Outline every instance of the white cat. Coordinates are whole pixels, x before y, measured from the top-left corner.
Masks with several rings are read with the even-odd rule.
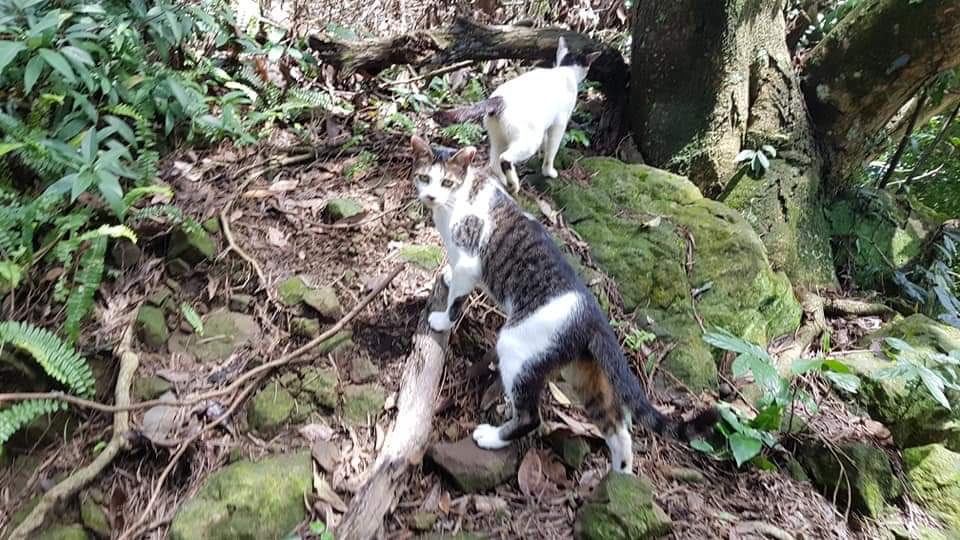
[[[515,192],[519,190],[519,179],[514,165],[525,161],[541,149],[543,157],[542,174],[553,179],[557,177],[554,160],[576,103],[579,83],[585,79],[591,65],[602,53],[595,52],[584,55],[570,52],[563,37],[558,42],[555,67],[551,68],[536,68],[500,85],[488,99],[469,106],[438,112],[434,117],[441,123],[461,122],[482,117],[490,142],[489,162],[491,171]]]

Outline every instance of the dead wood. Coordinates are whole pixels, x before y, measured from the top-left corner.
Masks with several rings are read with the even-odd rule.
[[[368,470],[366,480],[353,497],[341,523],[336,529],[336,538],[344,540],[366,540],[376,537],[383,523],[383,518],[396,502],[410,465],[418,463],[422,457],[429,439],[450,332],[436,333],[431,330],[427,321],[429,313],[443,309],[446,301],[447,289],[439,278],[421,315],[413,340],[413,348],[406,360],[397,403],[398,413],[376,460]]]

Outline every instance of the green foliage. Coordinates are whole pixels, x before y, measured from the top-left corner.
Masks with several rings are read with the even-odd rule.
[[[183,302],[180,307],[181,312],[185,319],[192,328],[196,334],[202,337],[204,334],[204,327],[202,319],[195,309],[190,304]]]
[[[764,448],[777,448],[779,435],[785,428],[788,432],[794,424],[794,412],[799,402],[811,413],[816,413],[817,406],[807,394],[799,390],[795,376],[816,371],[846,391],[855,393],[859,387],[859,378],[844,364],[836,360],[820,357],[796,362],[792,365],[790,378],[781,377],[767,351],[723,329],[718,329],[704,334],[704,340],[715,347],[738,354],[731,367],[733,376],[737,378],[752,376],[761,391],[761,396],[753,405],[757,413],[751,417],[744,412],[726,405],[720,407],[722,421],[717,428],[724,440],[724,447],[716,448],[707,441],[699,441],[693,444],[695,448],[720,458],[733,457],[738,467],[749,461],[762,468],[773,467],[772,463],[762,455]]]
[[[28,355],[42,367],[46,374],[61,384],[72,394],[86,398],[92,397],[94,392],[94,380],[93,373],[86,360],[70,346],[49,331],[27,324],[14,321],[0,322],[0,351],[9,346]],[[40,416],[66,408],[62,402],[54,400],[35,400],[16,403],[9,407],[0,410],[0,454],[3,446],[14,433]]]
[[[483,127],[477,124],[469,123],[456,123],[445,127],[442,131],[443,136],[454,141],[461,146],[475,146],[482,140],[484,133]]]
[[[575,128],[570,128],[563,134],[562,144],[564,147],[574,145],[586,148],[590,148],[590,140],[588,134],[583,130]]]
[[[960,231],[944,229],[941,239],[934,247],[933,260],[926,266],[919,265],[908,271],[898,270],[894,273],[894,279],[910,300],[916,303],[920,311],[960,329],[960,300],[957,296],[958,290],[958,275],[956,269],[960,261]]]
[[[889,337],[884,340],[891,349],[895,364],[891,367],[880,370],[873,375],[878,379],[896,378],[905,380],[910,385],[910,394],[905,401],[911,403],[916,400],[913,394],[923,387],[943,408],[952,409],[951,405],[945,393],[945,389],[960,390],[960,380],[957,376],[957,370],[960,365],[960,351],[953,351],[948,355],[917,350],[901,339]]]
[[[742,150],[735,158],[735,164],[742,164],[741,171],[745,173],[752,178],[757,179],[761,178],[770,167],[770,159],[775,158],[777,154],[775,149],[769,145],[764,145],[759,149],[754,150],[748,149]]]
[[[356,156],[348,166],[344,168],[344,177],[349,181],[360,179],[374,169],[377,163],[377,157],[372,153],[364,149]]]

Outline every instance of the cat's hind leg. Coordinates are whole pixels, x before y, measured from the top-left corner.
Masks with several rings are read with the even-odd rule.
[[[565,368],[564,373],[582,402],[590,419],[602,432],[611,454],[611,467],[616,471],[631,474],[633,461],[632,440],[630,431],[631,419],[629,413],[621,404],[614,392],[609,380],[599,364],[591,359],[584,359],[573,362]]]
[[[539,146],[541,141],[528,137],[523,137],[510,142],[506,149],[500,155],[500,167],[509,182],[509,184],[514,192],[519,192],[519,178],[516,171],[515,165],[524,162],[535,154]]]
[[[543,155],[542,172],[543,175],[550,178],[556,178],[558,174],[554,166],[554,160],[561,144],[566,128],[566,123],[561,124],[555,124],[547,129],[544,138],[542,148]]]

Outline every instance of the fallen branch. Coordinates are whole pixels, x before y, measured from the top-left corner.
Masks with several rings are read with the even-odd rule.
[[[439,278],[421,315],[413,340],[413,349],[406,360],[397,403],[398,413],[375,463],[369,468],[367,479],[353,497],[341,523],[336,530],[336,538],[343,540],[367,540],[376,537],[385,516],[397,501],[398,493],[409,466],[419,461],[429,439],[450,332],[436,333],[431,330],[427,321],[428,314],[445,306],[447,290]]]
[[[264,272],[258,261],[251,256],[237,244],[233,236],[228,217],[229,205],[220,212],[219,216],[221,227],[228,244],[227,250],[223,253],[224,255],[232,251],[249,263],[257,275],[259,283],[259,288],[264,290],[267,294],[269,301],[273,301],[272,289],[268,285]]]
[[[121,412],[114,415],[112,434],[108,444],[90,464],[76,471],[44,494],[39,502],[29,514],[9,536],[7,540],[25,540],[46,522],[48,513],[60,502],[68,499],[99,475],[128,444],[126,434],[129,429],[129,413]],[[134,322],[130,322],[114,353],[119,357],[120,365],[115,390],[115,402],[121,406],[129,405],[130,400],[130,389],[134,375],[139,366],[139,356],[133,349]]]
[[[301,356],[335,335],[363,310],[396,276],[402,269],[404,265],[399,265],[346,315],[320,335],[299,348],[273,361],[263,364],[245,373],[229,385],[221,389],[208,392],[177,401],[158,399],[131,404],[127,400],[124,404],[108,405],[70,396],[61,392],[0,394],[0,403],[7,401],[46,399],[55,399],[86,408],[112,413],[144,409],[159,405],[170,407],[186,407],[233,392],[245,382],[261,373],[281,366]]]
[[[618,51],[582,34],[558,28],[545,28],[537,29],[521,26],[481,25],[460,17],[451,25],[392,37],[350,41],[343,41],[316,35],[308,37],[308,44],[320,61],[341,68],[346,75],[362,72],[374,75],[393,65],[407,64],[419,67],[458,64],[468,60],[475,61],[510,59],[533,61],[554,61],[558,39],[563,35],[572,51],[600,51],[601,55],[591,66],[588,78],[598,82],[608,102],[600,121],[599,133],[603,134],[600,147],[615,146],[624,130],[623,116],[629,80],[629,70],[622,56]]]
[[[848,298],[826,298],[823,302],[825,312],[832,314],[866,316],[881,316],[894,314],[895,310],[883,304],[870,302]]]

